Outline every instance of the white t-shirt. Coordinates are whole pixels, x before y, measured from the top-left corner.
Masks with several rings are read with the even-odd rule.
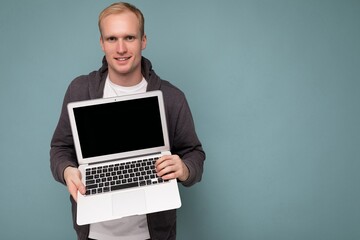
[[[92,224],[90,224],[90,229],[89,238],[105,240],[144,240],[150,238],[147,221],[146,215],[135,216],[125,217],[124,218],[108,221]],[[135,86],[127,87],[120,86],[115,84],[111,82],[108,75],[105,84],[103,98],[113,97],[118,96],[129,94],[146,92],[147,85],[147,81],[143,78],[141,82]]]

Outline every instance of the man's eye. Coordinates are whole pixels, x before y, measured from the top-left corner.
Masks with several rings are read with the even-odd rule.
[[[127,36],[126,39],[128,41],[134,41],[135,39],[135,37],[133,36]]]
[[[110,42],[115,42],[117,39],[114,37],[109,37],[107,40]]]

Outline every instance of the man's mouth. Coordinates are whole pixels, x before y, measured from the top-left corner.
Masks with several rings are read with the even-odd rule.
[[[125,61],[131,58],[132,57],[119,57],[114,59],[118,60],[116,61]]]

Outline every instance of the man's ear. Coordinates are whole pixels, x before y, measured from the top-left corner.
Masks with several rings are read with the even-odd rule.
[[[104,44],[102,36],[100,36],[100,45],[103,52],[104,52]]]
[[[142,38],[141,45],[142,43],[141,48],[143,51],[146,47],[147,43],[147,37],[145,33],[144,36]]]

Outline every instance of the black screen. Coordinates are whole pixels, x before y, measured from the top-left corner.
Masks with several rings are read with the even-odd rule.
[[[95,157],[105,155],[138,150],[162,146],[164,145],[163,134],[157,96],[154,97],[144,98],[103,104],[83,107],[74,108],[74,114],[78,132],[83,158]]]

